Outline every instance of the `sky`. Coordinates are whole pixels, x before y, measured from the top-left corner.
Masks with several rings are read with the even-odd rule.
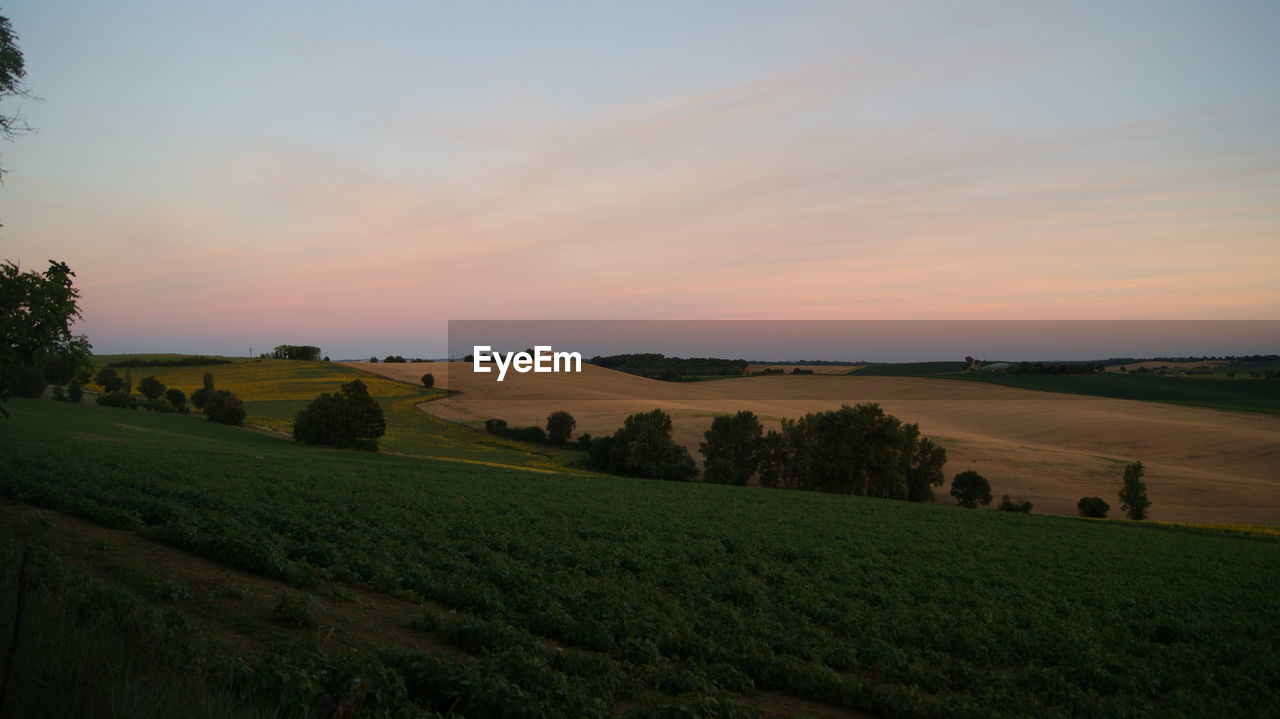
[[[0,145],[0,257],[34,270],[61,259],[76,271],[84,318],[78,325],[100,353],[177,351],[244,355],[284,343],[319,345],[335,357],[444,355],[448,320],[511,319],[955,320],[1280,319],[1280,6],[1277,2],[559,2],[218,2],[28,0],[2,4],[27,59],[27,85],[40,101],[3,99],[0,112],[20,111],[37,131]],[[1280,336],[1245,341],[1256,352],[1280,352]],[[1120,355],[1112,346],[1089,347],[1099,358]]]

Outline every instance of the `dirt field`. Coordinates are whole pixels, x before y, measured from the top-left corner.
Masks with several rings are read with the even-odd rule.
[[[948,450],[947,476],[972,467],[989,478],[997,500],[1002,493],[1034,501],[1036,512],[1075,515],[1075,503],[1081,496],[1100,495],[1113,506],[1112,517],[1119,514],[1117,494],[1124,465],[1136,459],[1145,462],[1153,520],[1269,524],[1280,522],[1280,417],[1142,402],[1036,392],[981,383],[919,378],[835,376],[765,376],[696,383],[666,383],[586,365],[582,374],[521,375],[498,382],[457,381],[468,389],[451,398],[421,405],[423,411],[478,427],[486,418],[501,417],[514,425],[541,424],[552,410],[568,410],[577,420],[577,433],[606,434],[618,427],[627,414],[662,407],[673,415],[676,438],[697,456],[697,445],[714,415],[748,409],[758,413],[767,427],[776,427],[779,419],[862,401],[875,401],[902,420],[918,423],[924,433],[940,440]],[[439,386],[448,386],[448,364],[388,365],[359,363],[361,367],[398,379],[433,372]]]

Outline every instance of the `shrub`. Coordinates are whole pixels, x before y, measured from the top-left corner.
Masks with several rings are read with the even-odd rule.
[[[427,373],[421,376],[421,382],[425,388],[432,388],[435,382],[433,374]]]
[[[106,392],[111,393],[120,391],[124,385],[123,381],[115,371],[108,367],[104,367],[97,372],[94,378],[94,382],[100,386]]]
[[[55,401],[66,402],[67,398],[62,387],[58,385],[54,385],[51,394],[51,398]]]
[[[188,410],[186,406],[186,396],[182,391],[176,388],[170,388],[164,394],[164,398],[173,408],[175,412],[186,414]]]
[[[486,433],[502,436],[506,433],[508,424],[506,420],[502,419],[487,419],[484,424]]]
[[[377,451],[377,439],[386,433],[386,422],[382,409],[375,399],[370,396],[364,383],[358,379],[342,385],[336,394],[323,393],[295,417],[293,432],[296,441],[308,444]]]
[[[75,403],[80,403],[84,395],[83,386],[80,382],[74,382],[74,381],[67,385],[67,397],[70,402]]]
[[[174,413],[176,408],[166,399],[157,397],[146,399],[140,402],[139,406],[144,409],[165,413]]]
[[[507,436],[521,441],[538,443],[547,441],[547,434],[541,427],[533,426],[528,426],[509,431]]]
[[[954,476],[950,494],[955,497],[960,505],[969,508],[975,508],[980,504],[984,506],[989,505],[992,500],[989,482],[980,474],[972,470],[967,470]]]
[[[1109,504],[1101,498],[1094,496],[1095,497],[1084,497],[1079,500],[1077,504],[1078,512],[1080,516],[1085,517],[1105,519],[1110,508]]]
[[[1014,502],[1009,495],[1003,495],[1001,502],[998,507],[998,510],[1002,511],[1030,513],[1033,507],[1032,502],[1028,501]]]
[[[155,376],[149,376],[142,379],[139,383],[139,391],[149,400],[153,400],[162,396],[167,388]]]
[[[238,426],[242,425],[246,415],[242,402],[235,394],[228,390],[214,390],[205,401],[204,408],[204,413],[209,420],[229,425]]]
[[[556,444],[561,444],[567,441],[576,425],[576,420],[566,411],[555,411],[548,416],[546,424],[546,436],[549,441]]]
[[[99,395],[95,400],[97,404],[101,406],[131,409],[137,408],[138,404],[137,399],[121,391],[117,391]]]

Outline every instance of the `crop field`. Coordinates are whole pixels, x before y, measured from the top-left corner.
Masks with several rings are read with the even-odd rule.
[[[990,478],[996,498],[1005,493],[1034,502],[1036,512],[1076,515],[1076,503],[1082,496],[1103,496],[1114,505],[1123,464],[1141,459],[1147,467],[1153,519],[1161,521],[1280,524],[1280,417],[1264,413],[1232,411],[1032,390],[989,382],[920,377],[847,375],[742,377],[702,383],[661,382],[587,365],[581,375],[525,375],[502,382],[473,383],[462,393],[422,405],[422,410],[479,428],[488,417],[500,417],[518,425],[541,423],[551,411],[566,410],[577,419],[577,431],[599,436],[617,429],[628,414],[660,407],[672,414],[675,438],[695,454],[712,417],[747,409],[759,415],[766,427],[776,427],[781,419],[864,401],[879,402],[890,414],[919,424],[922,432],[941,441],[948,451],[948,476],[972,468]],[[1157,381],[1176,382],[1186,378],[1152,378]]]
[[[131,370],[135,382],[146,376],[155,376],[167,386],[179,388],[188,394],[200,387],[204,372],[212,373],[217,388],[231,390],[245,402],[247,423],[285,433],[290,432],[295,415],[322,392],[336,392],[340,385],[359,377],[384,409],[388,431],[379,444],[384,452],[559,471],[570,457],[569,453],[551,448],[539,448],[488,436],[426,414],[416,408],[420,403],[444,397],[445,391],[367,373],[347,364],[268,359],[213,366],[135,368]],[[422,367],[426,365],[394,365],[401,367]]]
[[[804,707],[793,715],[866,716],[1262,716],[1280,704],[1280,543],[1273,537],[1200,529],[977,511],[823,494],[602,477],[554,475],[452,462],[307,448],[274,437],[168,415],[15,398],[0,432],[0,494],[126,529],[218,562],[308,586],[348,583],[417,598],[425,608],[413,625],[451,650],[388,648],[362,660],[361,671],[375,682],[372,705],[405,717],[413,705],[464,716],[732,716],[774,712],[779,706]],[[279,697],[309,675],[277,669]]]

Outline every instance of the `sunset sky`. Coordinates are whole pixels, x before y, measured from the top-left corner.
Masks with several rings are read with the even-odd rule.
[[[99,352],[184,351],[238,355],[284,343],[320,345],[336,357],[444,354],[448,319],[1280,319],[1280,3],[1276,2],[478,2],[88,2],[27,0],[2,4],[26,56],[29,87],[42,101],[5,99],[0,112],[21,111],[39,132],[0,146],[0,256],[37,270],[51,257],[69,262],[83,291],[84,331]],[[1280,351],[1280,337],[1263,338],[1254,351]],[[1097,347],[1098,357],[1123,355],[1123,348]]]

